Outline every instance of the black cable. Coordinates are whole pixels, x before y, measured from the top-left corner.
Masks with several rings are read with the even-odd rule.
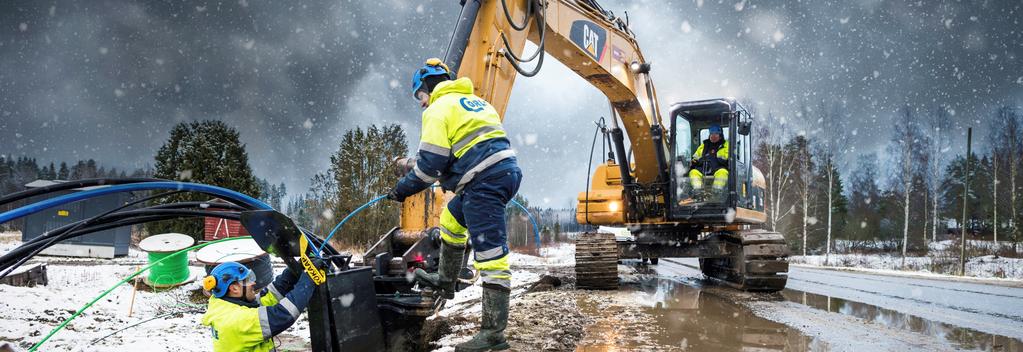
[[[114,185],[135,183],[148,182],[165,182],[170,180],[151,178],[96,178],[92,179],[88,179],[69,181],[43,187],[29,189],[13,193],[0,197],[0,205],[4,205],[12,202],[39,195],[55,192],[78,188],[107,185]]]
[[[202,208],[202,204],[210,204],[206,202],[178,202],[176,203],[162,204],[149,207],[142,209],[173,209],[195,207]],[[52,236],[59,235],[59,233],[66,232],[73,226],[84,221],[88,221],[88,219],[65,225],[56,229],[51,230],[42,236],[40,236],[26,242],[24,244],[29,244],[42,241]],[[237,205],[228,203],[216,203],[219,208],[224,208],[230,210],[244,211],[246,209]],[[103,217],[110,216],[108,214]]]
[[[184,192],[185,191],[179,190],[161,193],[130,202],[108,211],[87,219],[78,222],[66,232],[72,232],[87,224],[89,224],[96,220],[118,211],[153,199],[162,198],[167,196]],[[31,258],[38,254],[43,250],[55,244],[58,239],[59,238],[55,237],[34,251],[29,255],[24,257],[10,267],[4,272],[0,274],[0,278],[6,277],[11,272],[22,265]]]
[[[504,42],[506,50],[505,56],[514,69],[520,74],[526,77],[532,77],[539,73],[545,57],[545,42],[546,20],[546,14],[547,6],[542,3],[540,4],[543,9],[543,16],[534,16],[537,24],[541,26],[540,41],[537,51],[534,54],[527,62],[532,61],[533,57],[539,55],[539,59],[535,68],[531,71],[525,71],[518,63],[523,62],[511,49],[506,37],[502,34],[502,39]]]
[[[532,6],[533,0],[527,0],[527,6],[526,15],[522,25],[517,25],[512,18],[505,0],[501,0],[503,10],[506,18],[511,27],[517,31],[521,31],[525,29],[528,24],[532,10]]]
[[[543,18],[537,18],[537,25],[542,26],[540,27],[539,44],[538,48],[528,59],[523,59],[517,56],[512,49],[508,40],[504,33],[501,33],[501,37],[507,53],[513,59],[519,63],[533,61],[542,52],[544,52],[545,35],[546,29],[545,21],[541,21],[546,17],[546,7],[544,7],[544,14]],[[532,16],[527,16],[527,22],[530,17]]]
[[[58,242],[86,234],[111,228],[140,223],[186,217],[215,217],[233,220],[240,220],[240,214],[233,212],[225,212],[203,211],[171,209],[137,209],[139,210],[124,211],[111,214],[101,219],[97,219],[93,225],[69,232],[70,226],[64,226],[68,228],[47,235],[46,239],[54,239]],[[0,269],[6,269],[15,258],[21,260],[25,252],[31,251],[37,253],[43,249],[48,248],[52,241],[46,243],[45,245],[39,240],[38,242],[23,244],[0,258]],[[32,258],[35,254],[27,256]],[[160,219],[153,219],[160,216]]]
[[[239,217],[233,217],[228,213],[222,213],[218,214],[190,215],[158,215],[144,216],[125,219],[109,223],[99,223],[87,228],[83,228],[76,231],[62,234],[58,240],[65,240],[91,233],[124,226],[129,226],[142,223],[158,221],[171,220],[181,218],[208,216],[219,217],[231,220],[239,220]],[[44,246],[42,247],[38,246],[23,246],[18,248],[18,253],[24,252],[28,249],[33,249],[38,250],[48,248]],[[9,265],[0,265],[0,269],[9,267]],[[8,255],[17,255],[13,252]],[[33,247],[31,248],[22,248],[24,247]]]
[[[597,137],[597,135],[600,131],[600,127],[604,119],[602,116],[597,124],[591,144],[590,156],[589,156],[587,173],[586,178],[585,204],[584,209],[586,214],[584,219],[587,224],[590,224],[588,207],[589,203],[590,183],[590,176],[592,172],[592,156],[595,149],[595,144]]]

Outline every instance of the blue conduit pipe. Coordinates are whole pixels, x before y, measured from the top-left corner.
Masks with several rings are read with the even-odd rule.
[[[536,246],[538,250],[541,246],[539,230],[538,226],[534,218],[527,208],[522,205],[515,200],[511,198],[511,202],[525,212],[531,222],[534,234]]]
[[[259,200],[244,194],[224,188],[202,184],[166,181],[168,182],[148,182],[110,186],[86,191],[82,191],[48,199],[5,212],[0,215],[0,224],[13,220],[47,209],[61,205],[108,194],[121,192],[151,190],[182,190],[199,192],[237,199],[244,202],[248,205],[264,210],[273,210],[271,206]]]
[[[359,207],[350,213],[344,218],[333,228],[320,246],[320,247],[316,249],[317,255],[329,242],[329,241],[343,225],[351,218],[355,215],[371,205],[374,204],[383,199],[386,198],[386,195],[380,195]]]

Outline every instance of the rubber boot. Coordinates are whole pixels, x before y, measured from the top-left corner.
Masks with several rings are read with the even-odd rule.
[[[415,279],[421,283],[432,287],[440,291],[442,297],[449,299],[453,299],[455,295],[457,280],[463,258],[465,247],[452,245],[445,242],[441,241],[440,255],[438,269],[436,273],[430,273],[418,267],[414,273]]]
[[[510,290],[501,286],[484,284],[483,288],[481,330],[471,340],[456,346],[455,352],[473,352],[506,350],[510,348],[503,334],[507,326],[509,307]]]

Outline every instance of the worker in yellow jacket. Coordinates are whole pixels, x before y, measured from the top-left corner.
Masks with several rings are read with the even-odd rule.
[[[482,315],[481,331],[471,340],[456,347],[456,351],[477,351],[500,350],[510,348],[503,335],[507,323],[511,276],[504,209],[517,192],[522,175],[498,113],[492,105],[474,94],[473,84],[469,78],[456,78],[440,59],[427,59],[425,66],[415,72],[412,84],[412,94],[423,108],[421,140],[418,152],[410,171],[402,178],[388,195],[389,199],[400,201],[429,187],[439,181],[442,188],[457,194],[448,203],[440,217],[442,245],[438,273],[429,273],[421,269],[416,270],[415,276],[422,284],[435,287],[446,297],[453,298],[466,243],[471,239],[476,269],[480,272],[483,284]]]
[[[212,335],[214,352],[253,352],[276,351],[272,338],[292,326],[307,305],[316,286],[307,274],[295,274],[288,268],[261,292],[257,292],[255,273],[243,265],[235,262],[226,262],[215,267],[203,281],[203,288],[211,294],[206,312],[202,318],[202,324],[209,327]]]
[[[723,136],[723,131],[720,125],[715,124],[710,126],[708,139],[704,140],[697,149],[693,155],[691,168],[689,175],[692,188],[695,193],[703,189],[704,179],[705,174],[713,174],[714,179],[712,185],[715,191],[720,191],[726,186],[729,174],[728,167],[729,143]]]

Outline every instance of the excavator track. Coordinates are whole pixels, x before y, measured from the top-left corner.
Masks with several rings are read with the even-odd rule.
[[[700,262],[702,271],[707,277],[744,291],[769,292],[775,292],[784,289],[787,279],[788,264],[787,259],[789,252],[784,237],[779,233],[758,229],[716,234],[707,240],[727,241],[742,248],[730,257],[720,258],[701,258]]]
[[[602,233],[582,233],[576,240],[575,265],[576,287],[580,289],[613,290],[618,288],[618,251],[614,234]]]

